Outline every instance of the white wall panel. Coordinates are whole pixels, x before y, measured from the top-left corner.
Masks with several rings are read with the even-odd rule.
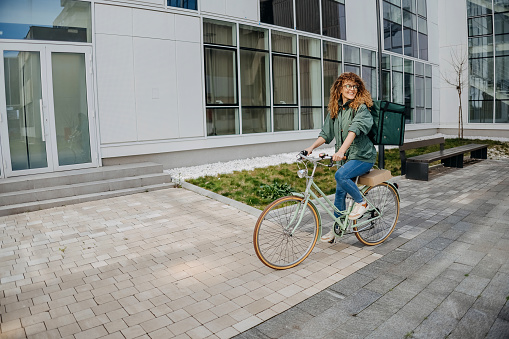
[[[249,19],[258,22],[259,14],[258,16],[259,4],[259,0],[226,0],[226,15],[244,19]]]
[[[175,40],[175,14],[147,10],[135,9],[133,11],[133,36],[142,37],[162,39],[168,39]]]
[[[377,49],[378,42],[377,37],[377,31],[376,4],[375,0],[357,0],[355,1],[345,1],[346,23],[346,31],[347,41],[349,41],[369,46]]]
[[[175,41],[141,38],[133,37],[136,110],[138,141],[158,140],[178,137],[178,125],[175,60]]]
[[[100,33],[132,36],[133,29],[132,10],[131,8],[117,6],[113,6],[100,4],[95,4],[95,33]]]
[[[202,13],[203,12],[207,12],[221,14],[226,14],[226,0],[202,0],[200,3]]]
[[[178,98],[179,130],[179,137],[193,137],[204,136],[204,130],[203,126],[205,117],[205,110],[203,100],[203,86],[202,82],[203,64],[201,57],[201,49],[200,44],[176,41],[176,48],[177,90]]]
[[[134,92],[134,80],[132,46],[132,37],[128,37],[112,35],[95,34],[97,68],[96,77],[97,81],[98,105],[101,140],[102,144],[136,141],[137,139]]]
[[[201,42],[200,18],[182,15],[175,15],[175,39],[181,41],[194,42],[198,43]]]
[[[438,25],[433,23],[428,23],[428,61],[432,63],[438,64],[440,56],[439,53],[440,48],[439,47],[439,32]]]

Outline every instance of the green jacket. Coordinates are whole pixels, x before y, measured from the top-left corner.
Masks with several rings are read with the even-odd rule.
[[[377,152],[373,144],[370,140],[367,135],[373,124],[373,117],[365,104],[360,105],[354,115],[354,110],[349,105],[350,101],[343,105],[339,105],[338,118],[332,119],[329,113],[324,121],[324,125],[319,136],[324,138],[327,144],[336,139],[335,151],[337,152],[350,131],[354,132],[357,135],[346,153],[347,160],[359,160],[371,163],[375,163]]]

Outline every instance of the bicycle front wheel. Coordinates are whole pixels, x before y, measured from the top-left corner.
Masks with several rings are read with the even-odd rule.
[[[368,223],[358,227],[354,227],[353,229],[358,240],[365,245],[376,245],[381,243],[388,238],[395,228],[399,215],[399,211],[400,207],[398,195],[394,187],[384,182],[375,186],[370,187],[364,194],[369,200],[378,210],[380,214],[376,211],[368,211],[365,215],[365,217],[373,218],[378,217],[377,219],[373,220]],[[353,224],[357,224],[356,220]]]
[[[318,238],[319,232],[319,220],[318,213],[314,207],[309,202],[304,205],[303,198],[295,196],[288,196],[277,199],[267,206],[260,216],[255,227],[253,237],[254,249],[259,259],[266,265],[274,269],[287,269],[297,265],[307,258],[312,251]]]

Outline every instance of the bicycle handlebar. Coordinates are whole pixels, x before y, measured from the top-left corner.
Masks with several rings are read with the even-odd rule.
[[[334,165],[334,161],[332,160],[332,156],[330,156],[324,153],[320,153],[318,157],[312,157],[308,156],[308,153],[305,149],[298,154],[298,158],[303,159],[305,159],[314,163],[321,162],[319,161],[326,160],[330,160],[329,164],[326,166],[331,167]],[[346,160],[346,156],[344,156],[342,160]]]

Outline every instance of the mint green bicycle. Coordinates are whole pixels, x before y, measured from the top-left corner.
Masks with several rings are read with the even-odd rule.
[[[360,242],[370,246],[379,244],[386,240],[395,228],[399,216],[400,200],[397,184],[386,181],[392,177],[388,170],[374,170],[357,178],[356,182],[360,187],[361,193],[368,204],[368,209],[362,217],[353,221],[343,217],[334,218],[334,210],[341,215],[349,215],[353,207],[353,199],[347,195],[346,211],[339,211],[317,185],[314,181],[314,175],[318,165],[333,166],[332,157],[324,154],[317,157],[310,157],[301,152],[298,156],[298,162],[305,167],[297,171],[298,177],[306,179],[306,190],[302,193],[297,193],[277,199],[268,205],[261,214],[256,223],[254,231],[253,240],[255,251],[258,257],[265,265],[274,269],[286,269],[294,267],[304,261],[311,253],[322,232],[321,216],[316,204],[320,205],[334,221],[334,231],[337,239],[346,234],[354,233]]]

